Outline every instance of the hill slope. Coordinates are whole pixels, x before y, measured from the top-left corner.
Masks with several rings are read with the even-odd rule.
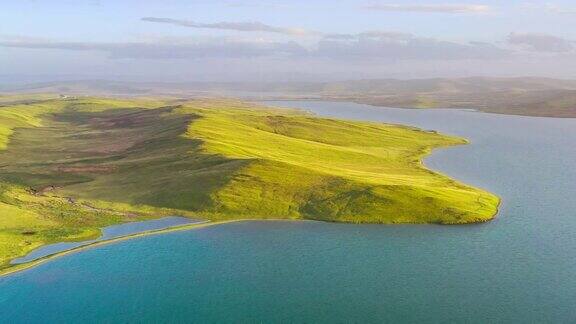
[[[40,245],[57,241],[85,239],[97,235],[99,227],[121,222],[177,214],[215,219],[261,218],[266,219],[308,219],[360,223],[469,223],[489,220],[496,214],[498,198],[482,190],[470,187],[424,168],[421,164],[422,157],[437,147],[464,144],[465,140],[402,126],[319,118],[298,111],[274,109],[228,100],[211,100],[176,102],[83,98],[70,100],[50,100],[4,107],[0,111],[0,265]]]

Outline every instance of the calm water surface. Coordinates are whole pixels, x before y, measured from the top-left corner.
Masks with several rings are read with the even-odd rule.
[[[143,238],[67,256],[28,271],[0,279],[0,322],[76,323],[81,321],[126,322],[375,322],[560,323],[576,323],[576,120],[506,116],[450,110],[421,111],[377,108],[347,103],[310,102],[279,102],[278,105],[307,108],[321,115],[408,124],[467,137],[474,144],[438,151],[426,161],[427,165],[462,180],[495,192],[505,200],[498,219],[488,224],[464,226],[397,226],[329,224],[314,222],[259,222],[239,223]]]
[[[165,229],[176,226],[198,222],[185,217],[171,216],[153,220],[133,222],[109,226],[102,229],[102,234],[100,238],[94,240],[90,240],[79,242],[63,242],[46,245],[32,251],[25,256],[15,259],[10,263],[14,264],[19,264],[33,261],[42,257],[68,250],[85,245],[96,242],[120,237],[152,230],[156,230]]]

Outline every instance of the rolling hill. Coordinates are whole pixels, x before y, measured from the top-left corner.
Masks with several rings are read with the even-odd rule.
[[[60,241],[89,239],[97,236],[101,227],[112,224],[176,214],[213,220],[244,219],[303,219],[355,223],[423,223],[458,224],[488,221],[496,215],[499,199],[486,191],[468,186],[425,168],[420,161],[434,148],[465,144],[463,139],[403,126],[319,118],[300,111],[265,107],[240,101],[216,99],[205,100],[117,99],[86,97],[58,100],[37,98],[29,102],[3,106],[0,110],[0,266],[8,267],[8,261],[41,245]]]

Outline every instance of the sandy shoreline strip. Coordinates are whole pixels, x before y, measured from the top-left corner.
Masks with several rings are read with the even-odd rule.
[[[112,244],[143,237],[168,233],[199,229],[231,223],[257,221],[272,221],[299,222],[314,221],[310,220],[286,219],[233,219],[229,220],[200,222],[178,226],[169,227],[169,228],[153,230],[141,232],[106,240],[98,241],[42,257],[33,261],[12,266],[4,269],[0,269],[0,278],[13,274],[27,270],[61,257],[93,248]]]
[[[6,276],[32,268],[53,260],[67,255],[83,251],[88,249],[116,243],[142,237],[174,232],[205,228],[207,227],[229,223],[244,221],[248,220],[238,219],[236,220],[212,221],[170,227],[165,229],[153,230],[128,235],[106,240],[99,241],[80,246],[67,250],[48,255],[27,263],[24,263],[16,265],[0,270],[0,278]]]

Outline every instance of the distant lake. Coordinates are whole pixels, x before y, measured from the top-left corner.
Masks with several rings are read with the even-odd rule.
[[[453,226],[421,225],[351,225],[314,222],[243,222],[141,238],[69,255],[24,272],[0,279],[0,322],[76,323],[81,322],[327,322],[375,322],[485,323],[504,322],[527,323],[568,323],[576,320],[576,120],[509,116],[453,110],[414,110],[379,108],[349,103],[280,101],[272,103],[279,106],[304,108],[325,116],[408,124],[468,138],[473,144],[437,151],[425,161],[428,166],[463,181],[492,191],[503,198],[501,212],[495,221],[479,225]]]

